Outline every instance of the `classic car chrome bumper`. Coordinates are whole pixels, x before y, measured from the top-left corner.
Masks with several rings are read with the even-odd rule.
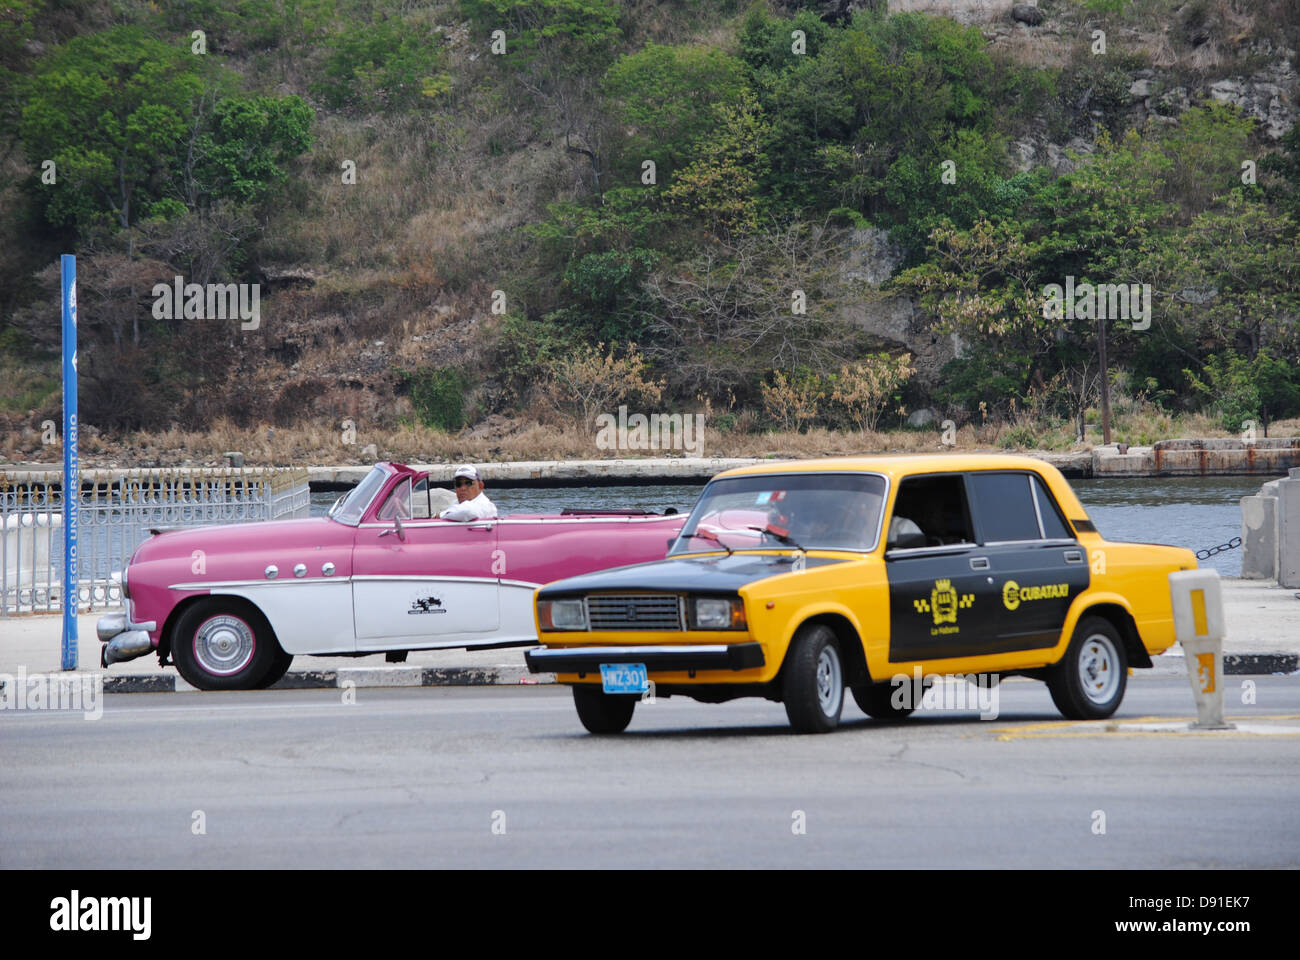
[[[113,663],[128,661],[152,652],[154,648],[149,636],[156,628],[156,621],[137,623],[129,621],[125,613],[106,614],[97,621],[96,630],[99,640],[105,645],[101,652],[101,666],[106,667]]]
[[[648,672],[714,670],[744,670],[763,666],[765,661],[761,646],[757,641],[736,644],[591,646],[569,647],[541,647],[525,651],[525,659],[530,672],[598,673],[601,663],[640,663],[645,665]]]

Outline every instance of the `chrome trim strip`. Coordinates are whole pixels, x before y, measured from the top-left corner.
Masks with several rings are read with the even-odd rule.
[[[1069,546],[1077,545],[1077,540],[1066,538],[1055,538],[1051,539],[1034,539],[1022,540],[986,541],[982,546],[1025,545],[1030,545],[1038,547]]]
[[[900,557],[923,556],[927,554],[933,554],[937,555],[947,552],[955,552],[965,550],[973,550],[993,544],[960,543],[953,544],[908,548],[895,547],[886,551],[886,556]]]
[[[271,581],[263,579],[253,580],[239,580],[179,583],[170,585],[167,589],[176,590],[195,590],[219,588],[244,587],[286,587],[308,583],[347,583],[352,578],[325,577],[305,577],[300,579]]]
[[[1034,506],[1039,534],[1039,540],[1046,539],[1041,510],[1039,505],[1038,492],[1032,475],[1026,473],[1026,477],[1032,502]]]
[[[345,583],[357,581],[471,582],[496,584],[501,583],[536,588],[542,584],[523,581],[500,581],[495,577],[472,577],[444,575],[409,575],[395,574],[358,575],[342,578],[335,576],[305,577],[288,580],[269,581],[264,579],[192,582],[173,584],[168,587],[173,590],[188,590],[256,586],[260,587],[275,586],[283,587],[309,583]]]
[[[391,581],[395,580],[429,582],[467,582],[498,583],[498,579],[492,576],[478,577],[443,575],[413,575],[395,573],[389,574],[354,575],[350,579],[354,581]]]
[[[514,518],[510,516],[478,519],[470,521],[443,520],[435,518],[421,518],[403,522],[404,527],[433,527],[451,529],[468,527],[474,524],[512,524],[524,525],[531,524],[556,524],[608,522],[612,520],[633,523],[662,522],[678,520],[687,515],[679,513],[667,515],[641,516],[622,515],[582,516],[567,517],[563,516],[549,516],[541,518]],[[361,528],[391,528],[393,523],[389,522],[369,522],[357,524]]]

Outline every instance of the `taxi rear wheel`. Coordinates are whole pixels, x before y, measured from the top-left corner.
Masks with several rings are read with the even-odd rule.
[[[574,685],[573,689],[574,701],[579,718],[585,728],[593,734],[611,734],[623,732],[630,722],[638,699],[637,695],[619,695],[605,694],[600,687]]]
[[[785,667],[783,685],[783,700],[790,724],[799,733],[823,733],[831,731],[838,725],[844,698],[844,673],[834,634],[827,626],[818,624],[805,627],[795,636]]]
[[[1118,631],[1110,621],[1099,617],[1088,617],[1080,621],[1065,655],[1048,676],[1047,682],[1053,701],[1064,717],[1075,720],[1094,720],[1109,717],[1117,710],[1125,694],[1128,668],[1124,645]]]
[[[854,699],[861,710],[872,718],[881,720],[902,719],[914,712],[915,706],[902,706],[903,696],[895,696],[896,687],[892,684],[863,684],[851,688]]]

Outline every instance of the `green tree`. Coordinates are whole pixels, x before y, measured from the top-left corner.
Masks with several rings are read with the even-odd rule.
[[[432,32],[428,26],[393,17],[366,24],[348,24],[325,41],[329,52],[323,66],[323,78],[312,86],[331,107],[370,110],[408,109],[431,101],[450,88],[450,79],[443,69],[445,62],[440,35]]]
[[[107,219],[122,228],[153,213],[153,205],[164,199],[151,189],[159,178],[175,179],[190,126],[189,118],[204,89],[200,60],[178,45],[159,42],[140,28],[128,26],[75,38],[42,60],[27,89],[27,102],[22,112],[21,133],[29,157],[35,165],[49,158],[56,163],[57,183],[48,186],[47,218],[57,225],[72,223],[83,229]]]
[[[461,0],[461,9],[474,25],[485,42],[492,31],[500,29],[506,34],[506,58],[512,63],[523,64],[545,59],[552,68],[569,72],[587,72],[602,69],[621,34],[619,26],[619,4],[613,0]]]
[[[1222,428],[1230,432],[1242,431],[1248,422],[1261,424],[1266,437],[1270,423],[1276,420],[1300,414],[1300,377],[1294,365],[1263,350],[1251,358],[1234,353],[1210,355],[1201,376],[1186,370],[1189,380],[1198,394],[1220,411]]]
[[[195,148],[186,155],[187,180],[186,203],[192,209],[207,205],[212,200],[227,199],[242,203],[259,203],[287,179],[286,164],[311,147],[313,112],[305,102],[296,96],[281,98],[259,97],[228,97],[216,103],[210,123],[196,139]]]
[[[638,52],[621,57],[609,69],[602,84],[618,123],[631,131],[619,150],[628,165],[639,174],[643,160],[654,160],[659,183],[697,155],[697,147],[711,135],[717,122],[715,105],[738,105],[745,90],[744,64],[718,49],[692,46],[662,46],[651,43]]]
[[[758,183],[766,171],[766,159],[762,151],[766,131],[754,97],[748,93],[739,105],[717,104],[713,111],[715,119],[713,134],[699,147],[697,158],[675,174],[664,196],[671,209],[679,210],[687,217],[703,224],[704,228],[715,237],[752,232],[758,227],[759,213]]]
[[[44,60],[30,83],[21,121],[24,146],[33,165],[48,159],[55,161],[56,183],[40,186],[47,193],[46,216],[55,225],[74,225],[83,233],[98,224],[124,229],[146,219],[176,217],[188,211],[205,211],[215,202],[259,203],[286,180],[286,163],[310,147],[313,112],[300,98],[249,97],[230,94],[234,78],[216,68],[205,71],[201,59],[176,46],[160,42],[136,27],[120,27],[74,39]]]
[[[1154,287],[1153,312],[1157,319],[1183,326],[1205,351],[1233,350],[1252,358],[1266,347],[1288,356],[1300,349],[1300,243],[1294,219],[1284,213],[1274,213],[1265,204],[1249,201],[1238,190],[1229,197],[1224,210],[1205,212],[1180,229],[1148,238],[1136,263],[1135,272]]]

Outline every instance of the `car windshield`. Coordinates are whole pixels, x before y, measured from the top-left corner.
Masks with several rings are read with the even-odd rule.
[[[346,524],[354,526],[358,524],[371,501],[383,486],[389,472],[376,464],[357,486],[352,489],[329,513],[332,518]]]
[[[714,551],[720,546],[742,549],[797,547],[870,551],[876,546],[886,481],[878,475],[815,473],[795,475],[768,474],[715,480],[706,487],[669,555]]]

